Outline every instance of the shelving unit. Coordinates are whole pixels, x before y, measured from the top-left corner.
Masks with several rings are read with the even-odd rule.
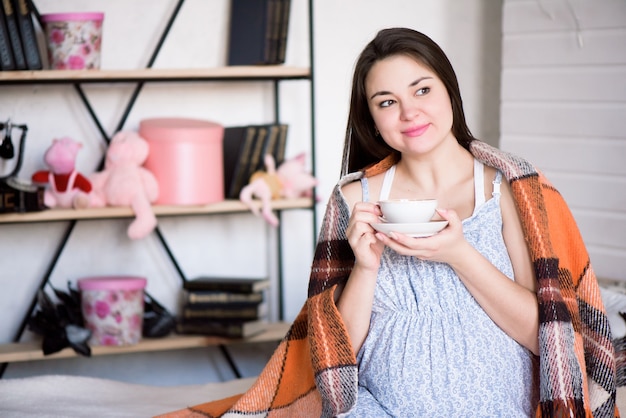
[[[135,88],[115,131],[121,130],[142,88],[145,83],[178,82],[268,82],[274,85],[274,123],[280,123],[279,104],[279,83],[285,80],[306,80],[310,83],[311,117],[311,153],[313,172],[315,167],[313,82],[312,68],[282,66],[240,66],[192,69],[150,69],[184,1],[179,0],[145,69],[122,70],[30,71],[16,71],[0,72],[0,87],[10,85],[30,85],[61,84],[74,87],[97,128],[107,143],[109,139],[81,86],[91,84],[135,83]],[[176,336],[160,339],[145,339],[136,345],[125,347],[92,347],[92,355],[104,355],[151,351],[170,350],[210,346],[219,346],[236,373],[236,368],[224,347],[233,343],[270,341],[282,339],[289,326],[282,321],[281,233],[278,229],[278,285],[280,322],[271,324],[265,332],[251,338],[241,340],[201,336]],[[97,209],[55,209],[38,212],[0,214],[0,224],[16,224],[69,221],[67,229],[59,243],[56,253],[40,283],[39,290],[45,287],[63,249],[67,243],[77,222],[84,220],[126,218],[135,216],[130,208],[109,207]],[[0,345],[0,378],[8,362],[15,362],[72,357],[76,355],[70,348],[46,357],[35,343],[19,343],[28,319],[37,305],[35,295],[28,312],[14,339],[14,343]],[[175,216],[209,216],[248,212],[248,208],[239,201],[227,200],[207,205],[185,206],[153,206],[156,217]],[[313,213],[313,231],[316,223],[313,199],[309,198],[272,201],[272,208],[278,212],[293,209],[310,209]],[[157,225],[155,232],[182,279],[186,280]],[[313,63],[312,26],[312,0],[309,0],[309,27],[311,63]]]

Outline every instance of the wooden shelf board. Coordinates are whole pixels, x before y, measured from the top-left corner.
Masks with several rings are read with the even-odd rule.
[[[126,346],[97,346],[91,347],[93,356],[148,352],[196,348],[241,343],[279,341],[287,334],[290,324],[283,322],[277,323],[269,323],[266,331],[245,339],[238,339],[210,336],[174,335],[162,338],[150,339],[143,339],[137,344]],[[0,363],[46,360],[79,357],[71,348],[66,348],[54,354],[44,355],[42,351],[40,342],[26,342],[24,343],[12,343],[0,345]]]
[[[0,224],[15,223],[43,222],[77,220],[122,218],[129,218],[134,216],[133,210],[129,207],[108,207],[104,208],[76,209],[50,209],[37,212],[19,213],[8,213],[0,214]],[[248,212],[249,210],[243,203],[237,200],[226,200],[206,205],[159,205],[153,206],[154,213],[158,216],[175,216],[221,214]],[[276,210],[299,209],[311,208],[313,203],[311,198],[280,199],[272,202],[272,207]],[[255,201],[255,206],[260,207],[260,201]]]
[[[280,79],[308,79],[310,75],[310,68],[277,65],[273,66],[232,66],[208,68],[162,69],[100,70],[50,70],[28,71],[0,71],[0,84],[74,83],[128,82],[147,81],[198,81],[225,80]]]

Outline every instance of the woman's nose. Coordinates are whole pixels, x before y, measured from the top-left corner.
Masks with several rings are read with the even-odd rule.
[[[419,107],[414,103],[403,103],[401,106],[401,112],[400,116],[402,120],[411,120],[415,118],[419,113]]]

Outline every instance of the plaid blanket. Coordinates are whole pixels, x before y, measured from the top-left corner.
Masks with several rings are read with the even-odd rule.
[[[536,417],[619,417],[615,404],[616,388],[616,358],[608,321],[590,260],[572,215],[560,194],[538,170],[524,160],[475,140],[471,148],[472,155],[486,164],[501,170],[510,183],[518,207],[537,278],[540,315],[539,341],[540,349],[538,372],[540,388],[540,401],[536,411]],[[334,417],[349,411],[356,401],[358,374],[356,362],[347,332],[333,300],[334,285],[347,280],[355,259],[344,235],[350,212],[340,190],[342,185],[360,178],[382,172],[394,162],[387,159],[361,173],[349,174],[338,184],[330,198],[322,224],[311,270],[308,297],[302,309],[255,383],[246,393],[225,399],[189,407],[166,414],[161,417]]]

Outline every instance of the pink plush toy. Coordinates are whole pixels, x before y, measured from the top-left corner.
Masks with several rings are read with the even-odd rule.
[[[89,199],[91,207],[116,206],[130,206],[135,214],[135,219],[128,227],[127,233],[130,239],[139,239],[145,237],[155,228],[157,221],[151,206],[158,196],[158,184],[153,174],[142,166],[149,153],[149,143],[135,132],[129,131],[120,131],[112,139],[107,150],[104,170],[93,174],[91,178],[93,189]]]
[[[35,172],[31,178],[34,183],[49,184],[44,193],[44,204],[50,208],[58,207],[63,208],[84,208],[88,206],[88,194],[91,190],[92,186],[89,180],[75,169],[75,164],[79,150],[82,148],[82,143],[75,141],[67,136],[59,139],[53,139],[53,142],[44,154],[44,161],[51,170],[43,170]]]
[[[279,222],[271,207],[271,199],[286,198],[308,197],[312,196],[312,190],[318,183],[317,179],[305,170],[306,161],[305,154],[301,153],[295,157],[285,161],[276,170],[274,158],[269,154],[265,156],[264,161],[267,171],[258,171],[251,176],[250,181],[240,192],[240,200],[256,215],[261,215],[270,225],[277,226]],[[261,212],[253,202],[254,198],[261,199]]]

